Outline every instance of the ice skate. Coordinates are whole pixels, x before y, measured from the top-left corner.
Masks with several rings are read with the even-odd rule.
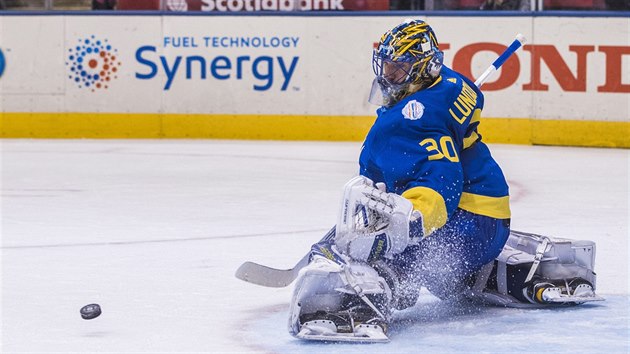
[[[561,280],[549,281],[541,280],[535,281],[530,285],[523,289],[523,296],[533,303],[557,305],[560,304],[579,304],[592,301],[602,301],[603,299],[595,294],[592,284],[581,278],[576,278],[569,280]]]
[[[306,340],[353,342],[363,342],[367,343],[384,342],[388,342],[387,332],[388,324],[387,320],[382,318],[366,305],[358,304],[344,310],[333,312],[329,312],[319,311],[313,314],[306,314],[300,317],[301,330],[295,337]]]

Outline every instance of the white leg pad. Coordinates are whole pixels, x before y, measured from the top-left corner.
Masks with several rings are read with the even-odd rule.
[[[357,296],[357,302],[371,306],[379,320],[386,322],[389,313],[379,308],[368,299],[368,295],[373,296],[383,296],[391,302],[391,292],[386,282],[373,268],[366,264],[360,263],[339,264],[321,256],[314,256],[312,262],[300,271],[294,290],[290,310],[288,327],[290,334],[299,338],[309,340],[321,340],[367,342],[377,342],[387,338],[382,327],[373,324],[357,322],[351,320],[349,325],[340,328],[326,316],[318,317],[318,313],[329,314],[346,311],[344,301],[349,296]]]
[[[595,294],[596,276],[594,271],[595,255],[595,243],[591,241],[579,241],[567,239],[550,237],[516,231],[512,231],[503,250],[496,260],[497,291],[488,290],[477,297],[487,302],[502,306],[515,307],[539,307],[551,304],[577,304],[592,301],[599,301],[604,299]],[[522,290],[523,295],[531,304],[521,302],[507,293],[510,282],[508,278],[508,267],[519,265],[529,266],[529,271],[522,285]],[[536,288],[538,297],[528,295],[526,288],[540,282],[549,282],[545,288]],[[512,294],[521,288],[513,284]],[[574,278],[588,282],[577,281],[573,282]]]
[[[502,252],[497,258],[500,268],[501,264],[514,265],[532,263],[532,269],[528,281],[535,275],[548,279],[566,279],[579,277],[591,283],[595,290],[596,278],[594,268],[596,247],[594,241],[579,241],[567,239],[550,237],[516,231],[512,231]]]

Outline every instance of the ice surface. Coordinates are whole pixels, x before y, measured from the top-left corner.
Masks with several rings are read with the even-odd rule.
[[[157,140],[128,141],[56,140],[2,140],[1,145],[1,332],[1,353],[28,352],[58,353],[83,352],[328,353],[478,353],[515,352],[626,353],[630,351],[629,280],[630,150],[494,145],[490,147],[507,175],[512,193],[513,229],[597,242],[598,293],[607,298],[605,302],[555,310],[475,309],[450,307],[425,293],[415,308],[398,313],[391,331],[392,343],[382,345],[313,344],[296,341],[285,330],[291,288],[269,289],[236,280],[232,274],[243,261],[249,260],[275,267],[289,268],[335,223],[342,185],[356,173],[360,143],[268,142]],[[89,303],[100,303],[104,314],[93,320],[82,320],[78,309]]]

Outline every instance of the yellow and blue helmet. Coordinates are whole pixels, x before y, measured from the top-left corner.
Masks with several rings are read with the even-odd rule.
[[[443,62],[443,52],[439,50],[437,38],[431,27],[425,21],[409,19],[383,34],[377,46],[374,50],[372,63],[374,72],[376,76],[370,97],[370,102],[386,106],[391,106],[409,94],[429,86],[436,80],[440,73]]]

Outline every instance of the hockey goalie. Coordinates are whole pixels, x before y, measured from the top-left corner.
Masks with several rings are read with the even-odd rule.
[[[299,273],[294,289],[289,316],[289,330],[292,335],[305,340],[388,342],[387,331],[392,312],[415,305],[422,287],[441,299],[458,301],[462,300],[511,307],[541,307],[583,303],[602,299],[595,294],[596,277],[594,271],[595,245],[589,241],[575,241],[511,231],[508,183],[478,131],[485,98],[477,85],[462,75],[443,65],[443,56],[432,28],[422,20],[407,20],[384,34],[373,52],[373,68],[376,75],[369,100],[379,105],[377,118],[366,138],[361,151],[359,175],[348,182],[344,188],[341,209],[336,227],[321,241],[312,247],[307,264]]]

